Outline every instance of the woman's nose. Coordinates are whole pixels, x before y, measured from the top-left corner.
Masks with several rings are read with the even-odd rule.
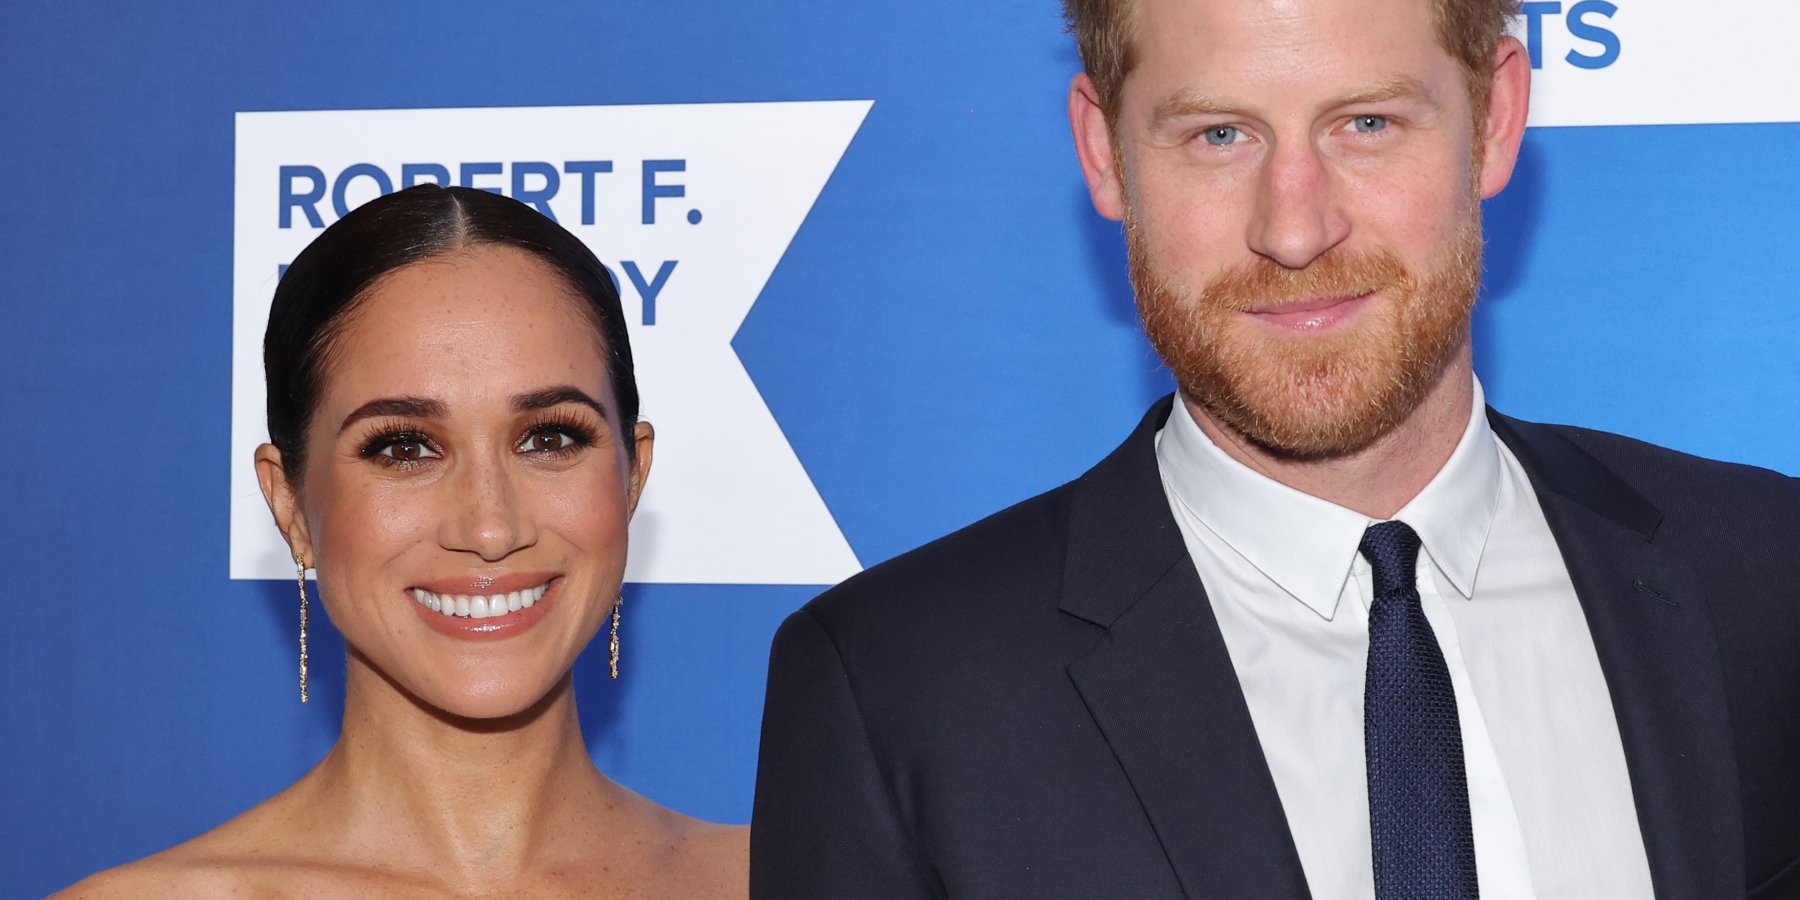
[[[449,495],[441,498],[446,514],[440,530],[440,544],[447,549],[475,554],[487,562],[496,562],[536,542],[537,531],[527,498],[517,480],[519,475],[503,456],[466,456],[458,462],[454,476],[444,482]]]

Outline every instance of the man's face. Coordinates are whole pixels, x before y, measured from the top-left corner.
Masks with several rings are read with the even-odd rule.
[[[1467,358],[1468,322],[1480,275],[1479,199],[1502,186],[1512,158],[1491,186],[1477,175],[1477,134],[1462,68],[1438,43],[1426,0],[1135,0],[1137,64],[1123,85],[1115,128],[1105,136],[1111,168],[1094,182],[1097,207],[1126,220],[1134,286],[1147,333],[1187,395],[1218,420],[1271,452],[1306,458],[1339,456],[1362,449],[1406,419],[1451,363]]]

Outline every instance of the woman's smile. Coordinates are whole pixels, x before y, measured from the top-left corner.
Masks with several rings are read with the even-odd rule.
[[[494,578],[450,579],[408,589],[414,610],[429,627],[442,634],[464,640],[498,640],[520,635],[545,617],[553,605],[563,578],[532,573],[522,573]]]

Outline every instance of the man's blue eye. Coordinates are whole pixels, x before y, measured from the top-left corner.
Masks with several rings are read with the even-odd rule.
[[[1238,129],[1232,126],[1220,126],[1207,129],[1204,133],[1204,138],[1209,145],[1216,146],[1226,146],[1236,142],[1241,133]]]
[[[1362,133],[1374,133],[1384,130],[1388,124],[1388,120],[1385,116],[1373,115],[1362,115],[1354,118],[1351,123],[1352,130]]]

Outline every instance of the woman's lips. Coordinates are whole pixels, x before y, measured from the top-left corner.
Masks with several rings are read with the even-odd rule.
[[[1248,314],[1263,323],[1283,330],[1305,332],[1327,329],[1356,315],[1375,294],[1371,292],[1357,295],[1314,299],[1250,310]]]
[[[502,574],[480,574],[451,576],[415,583],[413,587],[440,594],[485,595],[503,594],[544,585],[558,576],[552,572],[511,572]]]
[[[520,635],[545,616],[557,597],[563,578],[541,575],[509,575],[496,577],[462,578],[441,580],[407,590],[411,606],[427,625],[440,633],[462,640],[497,640]],[[471,588],[478,585],[474,593],[453,593],[455,588]]]

